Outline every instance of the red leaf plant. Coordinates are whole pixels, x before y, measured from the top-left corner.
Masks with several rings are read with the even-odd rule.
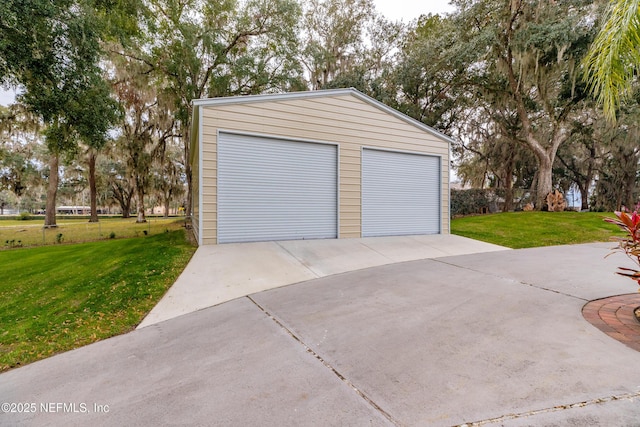
[[[618,242],[618,246],[613,250],[623,252],[640,267],[640,215],[637,210],[640,210],[640,202],[630,215],[624,206],[620,211],[613,212],[617,218],[606,217],[604,221],[617,225],[621,230],[625,232],[626,236],[612,238]],[[617,274],[634,279],[640,286],[640,270],[622,267],[618,267],[619,270]]]

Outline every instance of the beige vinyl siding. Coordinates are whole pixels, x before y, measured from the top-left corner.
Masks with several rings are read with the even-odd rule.
[[[360,122],[352,115],[359,111],[351,111],[351,117],[346,110],[341,118],[321,115],[319,110],[315,116],[301,114],[277,112],[270,108],[280,106],[281,103],[265,103],[258,106],[240,104],[215,107],[215,117],[208,116],[209,108],[205,108],[205,127],[218,125],[222,128],[231,126],[235,129],[241,129],[248,132],[271,134],[274,130],[278,130],[278,135],[301,138],[331,141],[344,141],[350,143],[410,151],[423,152],[427,150],[434,154],[446,155],[448,146],[433,136],[385,113],[370,124]],[[395,123],[388,123],[381,119],[386,116],[395,119]],[[410,129],[398,129],[401,125]],[[217,120],[215,125],[209,118]],[[227,111],[231,109],[240,111]]]
[[[207,122],[206,115],[206,109],[205,107],[203,119],[203,132],[201,138],[203,145],[202,153],[203,157],[202,164],[202,176],[203,182],[202,186],[203,198],[203,213],[204,217],[202,223],[202,244],[216,244],[217,222],[217,174],[216,135],[207,132],[208,126],[204,126]]]
[[[217,191],[216,148],[218,131],[229,131],[339,144],[339,238],[361,237],[361,147],[372,147],[437,155],[442,157],[442,232],[447,233],[449,229],[448,197],[449,193],[449,147],[447,142],[424,130],[349,94],[336,96],[318,97],[310,99],[282,99],[250,103],[242,102],[207,106],[203,104],[203,119],[201,140],[203,144],[203,216],[202,244],[217,244]]]

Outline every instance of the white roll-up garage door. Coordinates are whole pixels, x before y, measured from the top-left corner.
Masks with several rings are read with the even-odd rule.
[[[220,133],[218,140],[218,243],[283,240],[329,238],[337,238],[337,145],[292,141],[272,138],[225,133]]]
[[[441,232],[440,227],[441,198],[440,193],[441,184],[440,157],[417,154],[369,149],[363,149],[362,156],[362,233],[363,237],[378,236],[422,234],[437,234]]]

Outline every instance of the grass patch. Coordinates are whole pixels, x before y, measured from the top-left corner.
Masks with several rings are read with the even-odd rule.
[[[584,212],[513,212],[458,218],[451,221],[451,232],[458,235],[515,249],[545,246],[586,243],[610,240],[612,236],[621,236],[622,234],[616,226],[603,221],[603,217],[614,216],[610,213]]]
[[[175,230],[147,237],[109,240],[89,243],[26,248],[0,252],[0,355],[0,371],[26,364],[49,356],[132,330],[155,305],[185,267],[196,248],[188,242],[184,230]]]
[[[168,230],[176,230],[183,226],[186,218],[148,218],[147,223],[136,223],[136,218],[101,218],[98,223],[89,223],[87,218],[62,218],[57,219],[58,227],[49,229],[43,228],[44,220],[4,220],[0,222],[0,249],[8,249],[66,243],[75,243],[93,241],[104,239],[136,237],[163,233]]]

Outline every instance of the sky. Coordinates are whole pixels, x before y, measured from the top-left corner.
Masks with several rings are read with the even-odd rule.
[[[15,95],[13,91],[6,91],[0,88],[0,105],[2,105],[6,106],[14,101],[15,97]]]
[[[449,4],[449,0],[373,0],[376,6],[376,10],[387,18],[394,20],[403,20],[405,23],[419,17],[421,15],[430,13],[435,14],[445,13],[454,11],[454,7]]]
[[[377,11],[389,19],[394,20],[401,20],[408,22],[419,17],[420,15],[430,13],[435,14],[451,12],[455,9],[449,4],[449,0],[374,0]],[[7,105],[11,103],[15,100],[15,95],[14,91],[6,91],[0,88],[0,105]]]

